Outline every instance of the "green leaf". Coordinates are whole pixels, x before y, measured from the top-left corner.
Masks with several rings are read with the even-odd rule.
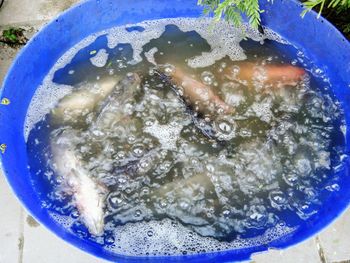
[[[259,15],[263,12],[260,8],[259,4],[259,0],[198,0],[198,4],[204,6],[204,10],[203,13],[207,15],[213,13],[215,21],[220,21],[222,18],[229,22],[238,27],[242,24],[243,19],[242,18],[242,14],[247,15],[249,22],[253,28],[257,28],[260,24],[261,20]]]

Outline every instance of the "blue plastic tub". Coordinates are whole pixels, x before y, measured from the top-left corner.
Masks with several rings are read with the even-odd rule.
[[[65,230],[50,219],[47,211],[43,209],[30,180],[26,145],[23,134],[24,122],[28,106],[35,91],[51,68],[64,52],[84,38],[91,34],[111,27],[128,23],[134,23],[152,19],[182,17],[197,17],[201,15],[202,9],[196,5],[197,0],[139,0],[131,1],[89,0],[78,5],[59,16],[36,35],[19,54],[8,74],[3,84],[1,98],[6,98],[0,106],[0,120],[1,124],[0,137],[2,164],[4,173],[15,194],[31,214],[40,222],[61,238],[81,249],[92,254],[112,261],[125,262],[156,261],[177,262],[222,262],[248,259],[252,253],[266,250],[271,247],[278,248],[284,248],[297,243],[314,234],[335,219],[348,206],[350,198],[350,166],[348,162],[340,173],[342,189],[332,195],[331,199],[324,204],[324,208],[312,221],[308,221],[295,232],[289,235],[259,246],[247,248],[214,253],[190,256],[147,258],[126,257],[107,252],[100,246],[92,242],[82,240]],[[345,113],[346,123],[350,125],[350,44],[331,24],[322,18],[318,19],[315,13],[308,14],[304,19],[300,19],[301,5],[297,1],[275,0],[273,4],[267,1],[261,1],[262,8],[266,10],[262,15],[263,24],[278,33],[302,51],[319,67],[324,70],[332,85],[334,93],[340,102]],[[350,153],[350,129],[346,131],[346,152]]]

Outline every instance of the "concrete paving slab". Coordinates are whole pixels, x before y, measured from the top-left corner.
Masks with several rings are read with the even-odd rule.
[[[322,263],[320,258],[316,244],[316,239],[312,238],[305,241],[301,243],[291,247],[285,250],[277,250],[273,249],[268,251],[264,253],[257,254],[252,257],[252,263]]]
[[[18,53],[19,49],[14,48],[10,48],[4,44],[0,43],[0,85],[1,88],[2,81],[6,74],[11,64],[13,59],[16,55]]]
[[[346,261],[350,262],[350,212],[347,211],[331,225],[320,233],[319,237],[327,262],[341,262]]]
[[[80,1],[76,0],[59,0],[61,1],[53,0],[5,0],[5,1],[0,13],[0,24],[2,25],[25,24],[29,24],[50,20],[58,14],[71,6]]]
[[[69,262],[80,263],[101,263],[108,262],[94,257],[88,254],[83,252],[60,239],[48,230],[42,226],[37,223],[34,219],[27,214],[25,214],[24,231],[23,254],[23,263],[48,263],[46,262],[55,263]]]
[[[0,173],[0,206],[1,210],[0,225],[0,263],[7,263],[18,262],[18,258],[20,257],[19,248],[21,245],[21,238],[23,234],[21,226],[22,222],[21,207],[6,182],[4,176]]]

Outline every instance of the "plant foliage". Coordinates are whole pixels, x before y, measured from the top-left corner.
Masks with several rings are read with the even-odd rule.
[[[330,21],[343,32],[346,37],[350,40],[350,0],[307,0],[303,2],[305,8],[301,15],[303,16],[307,13],[313,9],[318,12],[319,17],[321,14]]]
[[[318,15],[320,16],[324,9],[326,8],[330,9],[334,9],[337,11],[344,11],[348,9],[350,9],[350,0],[308,0],[303,3],[304,7],[304,10],[301,15],[304,17],[306,13],[316,8],[318,9]]]
[[[0,42],[2,42],[11,46],[23,45],[26,44],[27,40],[23,33],[24,33],[24,29],[20,28],[10,28],[2,31],[2,36],[0,36]]]
[[[223,18],[236,26],[241,26],[243,19],[242,14],[247,16],[252,27],[259,28],[261,21],[260,14],[264,11],[260,9],[259,0],[198,0],[198,5],[204,6],[204,14],[213,14],[215,20],[217,21]],[[304,10],[301,14],[303,18],[307,13],[313,9],[319,13],[319,17],[322,14],[340,29],[350,38],[350,0],[301,0],[304,6]]]
[[[227,21],[232,23],[236,26],[241,26],[243,19],[242,14],[244,14],[248,17],[250,25],[254,28],[258,28],[261,21],[260,14],[264,11],[260,9],[259,0],[198,0],[198,4],[204,7],[204,14],[208,14],[212,13],[214,16],[214,20],[218,21],[223,18]]]

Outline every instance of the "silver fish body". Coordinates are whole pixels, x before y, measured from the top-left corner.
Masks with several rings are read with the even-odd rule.
[[[77,148],[78,143],[87,143],[82,137],[82,133],[76,129],[78,126],[73,125],[71,118],[81,119],[84,111],[91,112],[97,109],[97,116],[95,120],[86,131],[92,139],[96,139],[96,131],[104,132],[113,128],[121,134],[128,136],[132,132],[137,129],[134,122],[121,124],[123,121],[132,119],[124,117],[127,116],[124,105],[128,103],[132,100],[139,89],[141,80],[137,74],[130,73],[125,77],[115,84],[115,79],[103,82],[102,89],[100,93],[93,92],[87,89],[81,89],[63,98],[52,112],[54,119],[62,125],[71,125],[54,131],[51,141],[52,167],[59,178],[61,183],[60,187],[66,193],[72,195],[72,199],[79,212],[81,220],[88,229],[90,233],[97,236],[103,234],[105,201],[108,192],[107,188],[94,177],[89,170],[89,163],[84,162],[82,157]],[[125,129],[118,131],[118,126]],[[67,111],[71,113],[67,118]]]
[[[98,104],[106,98],[113,90],[115,86],[118,82],[120,78],[118,77],[107,77],[97,82],[92,85],[82,84],[75,88],[74,88],[73,92],[67,95],[60,100],[56,106],[51,112],[52,122],[58,124],[81,125],[89,114],[94,111]]]
[[[78,155],[75,149],[75,140],[77,137],[77,132],[71,129],[67,129],[62,131],[51,141],[52,163],[53,168],[60,178],[61,186],[65,192],[72,195],[73,201],[79,212],[81,221],[85,224],[91,234],[100,235],[103,233],[104,223],[104,212],[105,200],[107,193],[107,189],[89,176],[89,172],[85,167],[84,162],[78,158]]]

